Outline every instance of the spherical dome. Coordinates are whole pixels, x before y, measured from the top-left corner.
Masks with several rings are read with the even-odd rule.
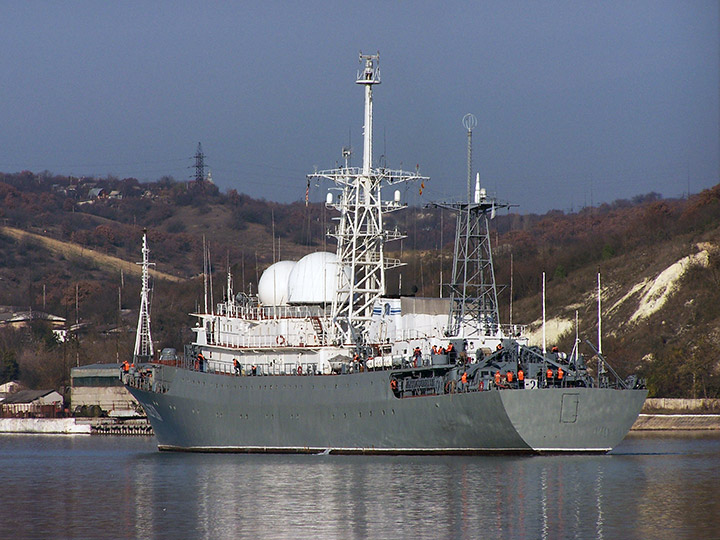
[[[297,262],[289,277],[289,295],[288,302],[292,304],[320,304],[332,302],[337,288],[337,274],[338,270],[337,257],[334,253],[324,252],[316,252],[307,255]],[[348,284],[349,282],[349,271],[345,272]]]
[[[297,263],[293,261],[279,261],[266,269],[261,276],[258,285],[258,296],[259,300],[262,304],[271,306],[286,305],[288,302],[288,279],[293,269]]]

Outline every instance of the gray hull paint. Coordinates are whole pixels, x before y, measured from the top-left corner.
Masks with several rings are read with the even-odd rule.
[[[159,381],[163,380],[168,392],[156,393],[127,387],[145,408],[162,450],[271,452],[398,453],[445,453],[520,452],[606,452],[620,442],[636,419],[646,395],[645,390],[563,389],[485,391],[398,399],[390,391],[390,372],[386,371],[334,376],[291,376],[235,377],[202,373],[162,366]]]

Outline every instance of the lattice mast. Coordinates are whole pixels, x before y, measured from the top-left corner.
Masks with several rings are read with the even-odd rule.
[[[200,142],[198,142],[197,150],[194,156],[195,162],[194,168],[195,170],[195,181],[198,183],[202,183],[206,179],[205,172],[205,156],[203,152],[202,147]]]
[[[322,171],[307,175],[309,179],[326,179],[334,183],[339,193],[337,201],[333,202],[332,195],[328,194],[327,205],[339,211],[338,225],[332,235],[337,241],[337,255],[338,259],[337,290],[332,305],[332,320],[331,339],[336,343],[361,345],[365,343],[365,336],[375,302],[385,294],[385,271],[402,265],[399,260],[384,257],[384,243],[404,237],[397,231],[384,230],[383,215],[405,206],[400,203],[400,192],[396,190],[393,201],[383,201],[381,195],[383,185],[394,185],[413,180],[428,180],[419,174],[373,167],[373,86],[380,83],[379,54],[367,55],[360,54],[359,58],[363,67],[358,73],[356,83],[363,86],[365,99],[363,134],[363,157],[362,168],[349,167],[346,161],[345,167]]]
[[[463,119],[463,124],[468,134],[468,202],[442,203],[436,205],[455,211],[457,216],[452,278],[450,285],[450,308],[446,333],[450,336],[470,337],[483,335],[501,337],[498,302],[489,231],[489,214],[491,219],[498,208],[506,208],[510,206],[487,196],[486,190],[480,187],[479,173],[477,173],[474,192],[470,190],[472,174],[472,131],[478,123],[472,114],[467,114]]]
[[[155,264],[149,262],[149,249],[147,245],[147,234],[145,230],[143,237],[143,243],[142,252],[143,258],[142,262],[135,263],[142,266],[142,284],[140,296],[141,298],[138,323],[137,325],[135,345],[133,358],[135,362],[148,361],[152,359],[154,355],[150,325],[150,295],[151,289],[149,283],[149,267]]]

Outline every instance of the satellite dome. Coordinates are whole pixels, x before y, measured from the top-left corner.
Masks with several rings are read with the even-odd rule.
[[[288,279],[293,269],[297,263],[293,261],[279,261],[266,269],[261,276],[258,283],[258,297],[260,302],[265,305],[273,306],[286,305],[288,302]]]
[[[328,252],[316,252],[307,255],[298,261],[290,273],[289,280],[289,295],[288,302],[292,304],[320,304],[332,302],[337,288],[337,275],[338,267],[336,254]],[[349,282],[349,272],[346,272],[347,281]]]

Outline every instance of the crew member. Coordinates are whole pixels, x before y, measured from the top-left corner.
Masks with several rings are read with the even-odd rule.
[[[518,371],[517,377],[518,379],[518,384],[519,388],[524,388],[524,372],[521,367]]]
[[[500,386],[501,378],[501,376],[500,371],[496,371],[494,378],[495,384],[498,388]]]
[[[198,362],[197,363],[197,367],[200,372],[204,371],[205,363],[205,359],[202,353],[199,353],[197,358]]]
[[[462,391],[466,391],[467,389],[467,373],[468,372],[464,371],[461,377],[462,388],[461,389]]]
[[[421,363],[421,357],[422,355],[421,350],[418,346],[414,349],[413,356],[413,366],[416,367]]]
[[[507,374],[507,382],[510,384],[512,384],[514,377],[514,375],[512,371],[508,371]]]
[[[236,376],[240,375],[240,364],[236,358],[234,358],[233,361],[234,371]]]
[[[557,380],[558,386],[562,386],[562,384],[564,373],[561,367],[558,367],[557,374]]]
[[[546,372],[546,384],[549,388],[553,382],[553,380],[554,374],[552,368],[548,368]]]

